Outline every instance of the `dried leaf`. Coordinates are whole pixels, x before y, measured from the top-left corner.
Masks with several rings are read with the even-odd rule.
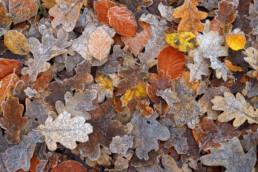
[[[4,35],[4,42],[6,46],[9,50],[15,54],[22,55],[28,55],[29,53],[29,47],[25,36],[21,33],[15,30],[8,30]]]
[[[244,35],[242,34],[228,34],[226,37],[226,42],[229,47],[234,50],[237,51],[242,49],[245,48],[246,40]]]
[[[180,76],[183,72],[185,68],[186,61],[183,54],[181,52],[174,48],[170,46],[168,47],[167,47],[160,52],[158,56],[158,70],[159,72],[162,71],[166,74],[167,74],[172,78],[170,79],[174,79]]]
[[[27,20],[32,17],[36,15],[38,10],[38,4],[37,0],[9,0],[9,11],[13,19],[13,23],[16,24]]]
[[[156,119],[158,115],[154,114],[147,118],[142,117],[139,112],[139,111],[136,110],[133,115],[131,122],[134,127],[133,129],[133,133],[135,137],[135,140],[136,154],[139,159],[149,160],[149,156],[148,154],[151,150],[155,150],[156,151],[159,149],[158,140],[165,141],[169,139],[170,135],[169,130],[158,122]]]
[[[44,137],[40,134],[38,132],[32,131],[27,135],[23,135],[19,144],[7,149],[3,155],[3,160],[5,165],[9,172],[10,171],[17,171],[18,169],[22,169],[26,171],[28,171],[29,170],[31,165],[30,162],[31,157],[32,159],[33,153],[37,143],[41,143],[44,141]]]
[[[109,95],[113,95],[113,83],[110,77],[109,77],[102,73],[98,73],[100,74],[97,74],[95,79],[98,84],[99,82],[99,85],[107,91]]]
[[[105,23],[103,24],[109,25],[108,13],[108,9],[117,5],[113,2],[109,0],[97,0],[99,1],[94,1],[94,9],[97,16],[97,18],[100,23]]]
[[[204,25],[202,24],[200,20],[204,19],[208,16],[207,13],[199,11],[198,10],[196,6],[197,6],[198,2],[197,3],[192,0],[186,0],[183,5],[175,9],[173,16],[175,18],[181,18],[177,31],[180,32],[191,32],[195,34],[196,35],[204,29]]]
[[[20,73],[21,68],[21,64],[20,62],[16,60],[4,59],[0,59],[0,79],[1,79],[14,72],[14,70],[16,74],[19,75]]]
[[[127,154],[128,149],[133,147],[133,138],[130,136],[124,135],[126,136],[117,136],[112,138],[112,141],[110,145],[109,144],[109,148],[112,153],[116,153],[124,156]]]
[[[185,162],[182,166],[182,168],[179,168],[176,162],[173,158],[174,157],[172,157],[168,155],[164,155],[162,158],[162,164],[164,167],[165,168],[164,172],[190,172],[192,171]]]
[[[254,166],[256,162],[257,158],[256,157],[256,151],[255,147],[253,147],[245,154],[238,138],[233,138],[233,139],[227,142],[223,142],[221,143],[223,147],[220,149],[212,148],[210,149],[211,153],[212,154],[205,155],[201,157],[201,162],[206,165],[211,166],[223,166],[227,168],[227,172],[239,172],[252,171],[254,170]]]
[[[86,120],[90,119],[91,115],[87,112],[93,110],[97,107],[91,102],[97,98],[97,90],[91,89],[87,89],[82,93],[77,92],[73,95],[72,93],[68,92],[65,93],[64,98],[64,99],[66,103],[64,106],[64,103],[62,101],[58,101],[56,102],[55,107],[59,115],[65,111],[69,113],[74,117],[80,116],[85,118]]]
[[[68,161],[64,161],[55,167],[53,168],[51,172],[69,172],[73,171],[80,172],[88,172],[88,170],[84,167],[83,166],[83,165],[76,161],[70,160],[66,160]]]
[[[233,65],[231,61],[227,60],[226,59],[224,63],[225,65],[230,71],[237,72],[242,72],[243,70],[241,67]]]
[[[22,116],[24,107],[21,103],[20,105],[19,102],[18,98],[12,97],[8,97],[8,99],[4,102],[2,103],[3,117],[0,118],[0,126],[4,129],[7,136],[8,142],[12,144],[16,144],[19,143],[20,139],[20,134],[21,130],[27,123],[27,119],[23,117]]]
[[[67,32],[71,32],[75,27],[76,23],[79,18],[80,14],[80,11],[83,5],[83,0],[56,0],[56,5],[49,10],[49,15],[53,16],[54,18],[51,23],[52,27],[55,28],[60,25],[62,25],[62,28]]]
[[[198,45],[197,39],[196,38],[194,34],[190,32],[183,32],[179,33],[176,33],[166,34],[166,39],[167,43],[168,43],[173,47],[179,49],[179,51],[186,52],[187,52],[192,49],[195,49]]]
[[[42,6],[47,9],[51,9],[52,8],[56,5],[56,1],[54,0],[42,0],[43,2]]]
[[[175,19],[173,18],[174,8],[171,6],[167,6],[162,3],[161,2],[158,6],[159,11],[162,17],[166,18],[168,21],[172,21]]]
[[[200,82],[198,81],[194,83],[190,83],[190,72],[188,71],[184,71],[182,74],[182,80],[185,82],[186,86],[192,89],[194,93],[195,93],[200,85]]]
[[[248,47],[243,53],[244,53],[244,55],[248,56],[243,59],[247,62],[248,62],[253,69],[258,70],[258,50],[252,47]]]
[[[101,61],[107,58],[108,55],[110,51],[111,46],[113,42],[112,38],[100,27],[98,27],[90,36],[88,47],[89,51],[89,54],[98,60]]]
[[[45,141],[47,145],[49,150],[53,150],[52,151],[57,149],[57,142],[61,143],[61,144],[70,149],[75,149],[77,145],[75,141],[83,142],[87,142],[89,139],[88,133],[89,134],[93,132],[93,128],[89,123],[85,123],[85,119],[84,118],[79,116],[72,118],[71,119],[71,114],[65,111],[64,112],[58,115],[56,119],[52,119],[54,118],[50,116],[46,119],[45,125],[41,125],[36,129],[40,131],[45,137]]]
[[[10,27],[12,20],[11,16],[8,14],[7,8],[4,1],[0,1],[0,17],[1,15],[0,22],[0,28],[4,28],[6,29]],[[0,34],[1,36],[1,32]]]
[[[136,33],[137,27],[137,23],[132,13],[125,7],[121,7],[115,6],[108,9],[108,17],[110,26],[114,28],[116,32],[124,36],[134,36]]]

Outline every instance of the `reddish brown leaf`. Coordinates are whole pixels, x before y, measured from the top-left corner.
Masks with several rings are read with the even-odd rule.
[[[109,8],[108,13],[108,17],[110,26],[114,28],[116,32],[124,36],[134,36],[136,33],[137,27],[137,23],[133,14],[125,7],[120,7],[117,6]]]
[[[19,104],[19,102],[18,98],[10,96],[6,101],[2,103],[3,115],[4,116],[0,118],[0,124],[2,128],[6,130],[5,133],[7,134],[7,138],[9,143],[15,144],[19,143],[20,139],[20,132],[23,127],[27,124],[27,119],[23,117],[22,118],[23,110],[24,108],[22,104]]]
[[[11,16],[7,13],[7,9],[4,1],[0,1],[0,17],[1,15],[0,20],[0,28],[9,28],[11,24],[12,20],[11,22]]]
[[[48,86],[50,82],[53,78],[53,73],[51,72],[45,72],[47,73],[43,73],[41,76],[40,74],[36,81],[32,84],[31,88],[34,89],[35,89],[39,92],[40,92],[44,91],[47,86]]]
[[[71,171],[78,172],[87,172],[88,170],[82,166],[83,165],[78,162],[70,160],[66,161],[65,161],[60,164],[57,166],[53,168],[51,172],[73,172]]]
[[[158,72],[163,71],[171,77],[171,79],[174,79],[180,76],[183,72],[185,68],[186,61],[183,54],[178,50],[170,46],[168,46],[161,51],[158,56]]]
[[[98,1],[94,1],[94,9],[96,13],[98,21],[101,23],[103,23],[109,25],[108,13],[108,9],[117,5],[113,2],[109,0],[100,0]]]
[[[14,69],[15,71],[15,72],[18,76],[20,73],[21,67],[21,63],[19,61],[6,59],[0,59],[0,79],[1,79],[10,74],[13,73]]]

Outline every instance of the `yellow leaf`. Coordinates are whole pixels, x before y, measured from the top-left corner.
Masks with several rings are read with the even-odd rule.
[[[146,86],[147,86],[145,82],[139,82],[136,86],[134,95],[136,99],[137,98],[142,98],[146,96],[147,96]]]
[[[246,40],[244,35],[240,34],[230,34],[226,36],[226,42],[229,47],[234,50],[237,51],[244,48],[246,43]]]
[[[125,94],[121,97],[121,101],[122,107],[126,106],[133,98],[134,97],[134,93],[135,93],[134,89],[130,89],[126,90]]]
[[[168,43],[173,47],[178,49],[183,52],[187,52],[192,49],[196,48],[198,46],[198,42],[195,35],[193,33],[189,32],[180,32],[182,33],[178,33],[166,34],[166,39],[167,43]]]
[[[4,43],[9,50],[15,54],[22,55],[28,55],[30,51],[29,52],[29,47],[25,36],[21,33],[15,30],[8,30],[4,35]]]
[[[244,70],[241,68],[241,67],[233,65],[231,61],[227,60],[226,59],[224,63],[226,67],[230,70],[234,72],[240,72]]]
[[[98,73],[100,74],[97,74],[96,79],[95,79],[97,83],[99,83],[101,87],[108,91],[108,92],[112,94],[113,90],[113,84],[111,78],[110,78],[102,73]]]

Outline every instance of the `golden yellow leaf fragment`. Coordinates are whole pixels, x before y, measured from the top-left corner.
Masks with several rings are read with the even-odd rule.
[[[101,87],[108,91],[108,92],[112,94],[113,90],[113,85],[112,80],[111,78],[107,76],[102,73],[98,73],[100,74],[97,74],[96,79],[95,79],[97,83],[99,83]]]
[[[179,51],[184,52],[188,52],[190,50],[195,48],[199,45],[195,35],[191,32],[183,32],[179,33],[176,33],[166,34],[166,39],[167,43],[171,45],[173,47],[179,49]]]
[[[29,54],[29,47],[25,36],[21,33],[15,30],[8,30],[4,35],[4,43],[9,50],[15,54],[21,55],[25,55]]]
[[[242,34],[230,34],[226,36],[226,42],[229,47],[234,50],[237,51],[244,48],[246,44],[246,39],[244,35]]]
[[[55,0],[43,0],[43,2],[42,6],[45,8],[49,9],[55,6],[56,4]]]
[[[225,65],[230,71],[235,72],[242,72],[243,70],[241,67],[233,65],[231,61],[227,60],[226,59],[224,63]]]

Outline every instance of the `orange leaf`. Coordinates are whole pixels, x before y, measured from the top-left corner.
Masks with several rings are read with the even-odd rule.
[[[117,6],[109,8],[108,13],[108,17],[110,26],[114,28],[116,32],[124,36],[134,36],[136,33],[137,27],[137,23],[133,14],[132,14],[130,10],[129,10],[125,7],[120,7]]]
[[[241,67],[233,65],[231,61],[227,60],[226,59],[224,63],[227,68],[233,72],[242,72],[243,70]]]
[[[96,13],[98,21],[101,23],[103,23],[109,25],[108,13],[108,9],[117,5],[113,2],[109,0],[101,0],[99,1],[94,1],[94,9]]]
[[[21,63],[19,61],[6,59],[0,59],[0,79],[1,79],[10,74],[13,73],[14,69],[15,71],[15,72],[18,76],[20,73],[21,67]]]
[[[200,82],[198,81],[194,83],[190,83],[189,80],[190,82],[190,72],[188,71],[186,71],[182,73],[182,78],[185,82],[186,86],[190,88],[195,92],[196,92],[200,84]]]
[[[168,46],[161,51],[158,56],[158,72],[163,71],[167,74],[170,75],[171,79],[174,79],[180,76],[183,72],[185,68],[186,61],[183,54],[178,50],[170,46]]]
[[[8,15],[6,7],[3,1],[0,1],[0,17],[1,15],[0,20],[0,28],[6,28],[10,27],[11,23],[11,17],[12,16]]]
[[[196,35],[201,31],[204,29],[204,26],[200,20],[204,19],[208,16],[207,13],[199,11],[198,12],[198,8],[196,7],[198,4],[198,0],[196,3],[196,0],[185,0],[184,4],[181,6],[175,9],[173,16],[175,18],[181,18],[181,20],[178,27],[178,32],[191,32],[195,34]]]
[[[78,162],[72,160],[68,160],[63,162],[57,166],[53,168],[51,172],[73,172],[71,171],[78,172],[87,172],[88,170],[82,166],[83,165]]]
[[[125,45],[135,56],[139,54],[140,51],[144,48],[148,41],[151,35],[151,29],[149,24],[144,22],[139,22],[139,23],[143,29],[141,32],[137,33],[136,34],[136,35],[132,37],[128,37],[122,36],[121,38]]]

